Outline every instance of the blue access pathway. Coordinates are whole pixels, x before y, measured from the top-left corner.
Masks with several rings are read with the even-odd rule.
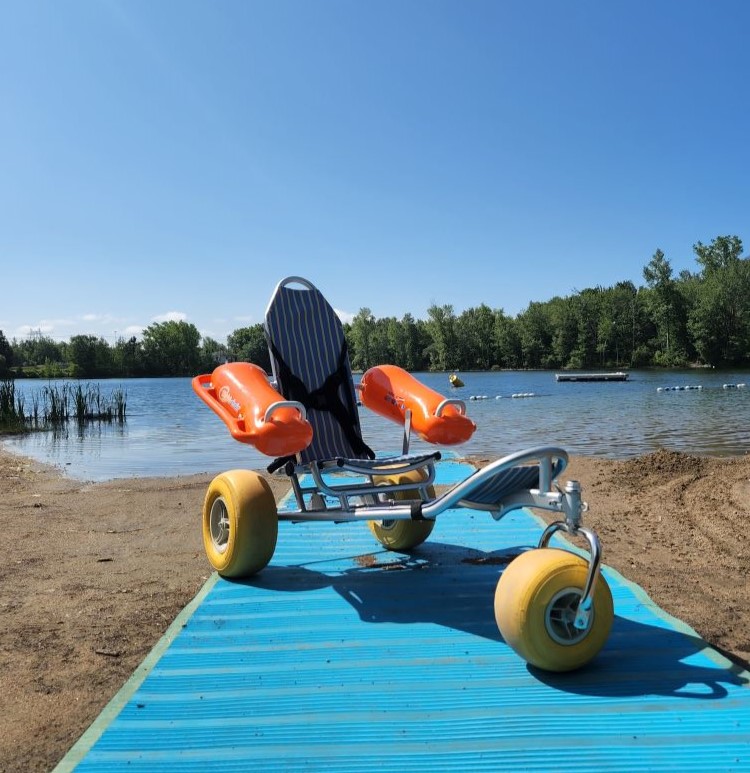
[[[409,556],[382,551],[364,524],[281,524],[277,550],[271,564],[256,578],[238,583],[213,576],[134,675],[56,769],[78,773],[128,771],[237,771],[397,771],[653,771],[750,771],[750,675],[712,651],[691,629],[657,609],[641,589],[605,567],[617,612],[610,640],[594,662],[576,673],[554,675],[530,668],[502,641],[493,617],[493,591],[505,564],[523,548],[537,544],[542,523],[528,511],[518,511],[497,523],[486,513],[458,510],[441,515],[429,542]],[[448,460],[438,465],[438,482],[449,484],[470,474],[467,465]]]

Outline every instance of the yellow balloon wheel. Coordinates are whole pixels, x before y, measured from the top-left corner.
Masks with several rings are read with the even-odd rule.
[[[269,483],[258,474],[248,470],[232,470],[219,475],[210,483],[204,500],[202,526],[204,547],[210,564],[221,576],[236,578],[251,576],[265,567],[273,555],[278,535],[278,520],[276,504]]]
[[[409,520],[382,520],[380,521],[368,521],[368,526],[379,543],[389,550],[400,551],[407,551],[421,544],[430,536],[435,524],[434,520],[417,521]],[[420,469],[392,475],[372,476],[376,485],[401,485],[412,482],[419,482],[425,480],[427,476],[425,470]],[[387,494],[396,501],[408,501],[420,498],[418,490],[403,490]],[[427,490],[430,500],[435,497],[434,487],[430,485]]]
[[[565,550],[550,548],[530,550],[514,559],[502,573],[496,589],[494,604],[496,621],[505,642],[530,664],[546,670],[558,672],[574,670],[584,665],[596,656],[607,640],[614,618],[611,590],[602,574],[597,579],[589,624],[585,630],[578,630],[573,623],[588,573],[588,563],[581,557]]]

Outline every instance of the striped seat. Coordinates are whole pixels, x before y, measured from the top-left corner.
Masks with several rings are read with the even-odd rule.
[[[358,459],[375,456],[363,442],[356,404],[355,392],[343,328],[334,310],[318,290],[309,281],[291,276],[279,283],[266,311],[265,326],[274,377],[279,391],[286,399],[297,399],[307,406],[307,417],[313,428],[313,442],[301,452],[300,460],[303,464],[342,457]],[[344,411],[337,416],[325,403],[332,398]],[[348,424],[341,422],[345,414]],[[301,289],[290,284],[302,284]]]
[[[337,466],[351,466],[374,471],[386,464],[414,467],[416,463],[439,459],[439,452],[402,456],[389,460],[375,459],[375,455],[362,438],[355,391],[343,327],[335,311],[312,283],[299,277],[289,277],[278,284],[266,310],[265,327],[274,377],[279,391],[285,398],[303,403],[307,410],[307,418],[313,428],[313,439],[310,445],[300,453],[299,459],[289,457],[276,460],[268,469],[277,469],[287,461],[294,461],[302,464],[336,462]]]
[[[506,498],[523,491],[539,487],[539,465],[523,465],[499,471],[494,475],[473,489],[470,494],[461,502],[466,506],[482,509],[493,509],[502,504]],[[557,459],[552,466],[551,475],[552,480],[565,468],[563,459]]]

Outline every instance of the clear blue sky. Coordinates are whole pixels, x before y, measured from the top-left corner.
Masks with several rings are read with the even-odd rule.
[[[643,285],[642,268],[661,247],[676,270],[696,269],[691,245],[734,233],[750,245],[750,3],[743,0],[376,0],[64,0],[0,0],[0,327],[9,339],[37,328],[59,341],[81,332],[113,339],[165,318],[185,319],[219,341],[235,328],[259,321],[278,278],[297,273],[314,281],[338,310],[352,315],[366,305],[377,316],[425,315],[431,303],[452,304],[456,312],[483,303],[515,315],[531,302],[625,279]]]

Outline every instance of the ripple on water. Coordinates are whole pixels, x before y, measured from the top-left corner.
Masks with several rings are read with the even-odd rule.
[[[750,389],[723,390],[723,383],[750,382],[748,373],[714,373],[710,371],[675,373],[633,371],[629,382],[557,383],[550,372],[502,372],[461,374],[466,385],[462,390],[449,388],[446,374],[418,374],[426,384],[448,396],[465,400],[470,417],[479,425],[474,437],[457,451],[493,458],[535,445],[559,445],[572,453],[623,459],[663,448],[699,454],[728,455],[750,452],[750,427],[746,419],[750,406]],[[115,477],[193,474],[197,472],[216,472],[236,467],[263,469],[270,461],[254,449],[233,440],[220,421],[192,392],[190,379],[135,379],[102,383],[102,389],[123,387],[127,393],[128,417],[124,425],[91,424],[79,432],[74,425],[61,432],[38,432],[4,441],[10,449],[56,465],[78,478],[98,481]],[[363,408],[360,416],[366,441],[377,450],[401,450],[401,428]],[[657,391],[657,387],[674,383],[703,385],[703,390]],[[44,387],[41,382],[17,381],[20,392]],[[499,399],[516,393],[534,393],[533,399]],[[411,446],[416,450],[428,447],[417,439]],[[470,395],[487,395],[488,399],[469,401]]]

